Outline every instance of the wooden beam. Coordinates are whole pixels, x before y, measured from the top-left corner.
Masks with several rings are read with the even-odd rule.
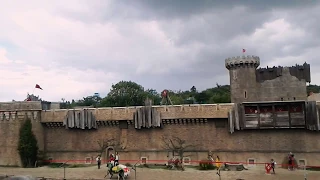
[[[290,110],[291,104],[289,104],[287,105],[288,111],[289,124],[289,128],[291,128],[292,124],[291,121],[291,115]]]
[[[276,128],[277,116],[275,109],[275,105],[272,105],[272,110],[273,118],[273,122],[274,128]]]
[[[241,105],[241,116],[242,120],[241,118],[240,121],[242,125],[243,126],[239,128],[241,129],[244,129],[246,126],[245,109],[245,107],[242,103]]]
[[[257,105],[258,117],[258,129],[260,129],[260,112],[261,114],[260,110],[260,107],[261,106]]]

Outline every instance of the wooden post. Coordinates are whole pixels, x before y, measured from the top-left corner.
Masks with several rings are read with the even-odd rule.
[[[258,117],[258,129],[260,129],[260,109],[259,105],[257,105]]]
[[[242,117],[241,121],[242,125],[241,129],[245,129],[246,127],[246,123],[245,112],[245,108],[243,104],[241,104],[241,119]]]
[[[274,128],[276,128],[277,115],[275,110],[275,106],[273,103],[272,107],[273,121]]]
[[[290,109],[291,105],[290,107],[291,104],[289,104],[287,105],[288,111],[289,124],[289,128],[291,128],[292,124],[291,123],[291,116]]]

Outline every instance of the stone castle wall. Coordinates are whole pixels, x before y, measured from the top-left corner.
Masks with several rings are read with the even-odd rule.
[[[11,102],[9,103],[0,103],[0,161],[0,165],[21,165],[19,155],[17,149],[18,148],[19,132],[21,126],[27,117],[31,119],[32,123],[33,132],[38,140],[38,145],[40,150],[44,150],[44,132],[43,126],[40,122],[41,118],[41,113],[42,109],[41,106],[41,102]]]
[[[93,130],[66,130],[61,125],[66,115],[68,110],[57,109],[55,110],[42,110],[43,106],[40,102],[11,102],[9,103],[0,103],[0,165],[20,165],[20,159],[17,151],[20,127],[26,118],[31,118],[33,125],[33,131],[36,136],[40,150],[45,150],[49,152],[58,152],[60,151],[59,147],[63,147],[64,140],[72,139],[76,142],[81,140],[82,136],[87,141],[96,143],[96,139],[101,139],[101,137],[107,137],[110,133],[119,139],[122,134],[122,141],[125,141],[125,135],[127,130],[124,129],[120,131],[119,126],[119,121],[125,121],[132,124],[133,114],[138,107],[105,108],[100,108],[94,109],[94,115],[101,124],[108,125],[108,127],[99,127],[97,131]],[[210,105],[163,106],[156,107],[157,111],[161,112],[161,118],[165,120],[170,119],[193,119],[197,121],[196,119],[202,119],[215,117],[218,118],[226,118],[228,110],[234,106],[231,104],[214,104]],[[87,151],[87,145],[82,145],[81,151]],[[58,141],[62,142],[59,146],[54,144]],[[80,141],[78,146],[72,145],[77,149],[82,143]],[[106,135],[99,133],[102,130]],[[171,122],[175,125],[175,120]],[[64,155],[60,154],[60,159]],[[88,134],[88,136],[84,136],[84,134]]]
[[[233,108],[233,103],[227,103],[223,104],[219,104],[187,105],[161,106],[153,106],[157,111],[161,113],[161,119],[189,119],[212,118],[212,117],[219,118],[226,118],[229,109]],[[128,121],[133,120],[133,114],[139,106],[135,107],[127,107],[105,108],[92,108],[97,121],[123,121],[127,120]],[[41,121],[42,123],[59,122],[63,122],[68,110],[62,109],[55,109],[57,110],[42,111],[41,116],[42,117]]]
[[[186,140],[190,144],[197,146],[185,154],[192,160],[200,160],[206,158],[207,152],[211,151],[222,158],[225,161],[238,161],[245,162],[250,158],[260,162],[265,162],[273,158],[281,162],[288,152],[292,151],[296,154],[296,158],[304,160],[310,165],[318,165],[320,158],[320,145],[318,141],[320,135],[316,132],[309,131],[304,129],[282,129],[238,131],[232,134],[229,133],[228,128],[227,112],[233,107],[233,104],[228,104],[165,106],[155,106],[160,113],[163,124],[162,128],[139,129],[135,129],[132,123],[133,115],[137,107],[117,108],[103,108],[95,109],[95,115],[99,123],[98,129],[85,130],[77,129],[67,129],[61,125],[68,110],[39,110],[40,104],[32,106],[33,102],[23,102],[31,104],[19,104],[24,110],[18,110],[16,105],[1,105],[0,113],[10,118],[0,119],[0,165],[20,165],[19,154],[18,156],[17,147],[20,127],[26,117],[30,118],[33,123],[33,129],[38,141],[40,149],[45,151],[53,160],[79,160],[83,161],[70,161],[70,163],[82,163],[89,158],[93,159],[92,164],[99,151],[99,147],[97,141],[109,139],[113,138],[120,142],[121,147],[119,150],[122,160],[131,160],[130,163],[140,160],[140,158],[145,157],[149,160],[166,160],[170,154],[163,150],[162,137],[164,136],[169,138],[175,136]],[[121,127],[119,122],[128,122],[128,128]],[[7,116],[9,112],[17,116]]]
[[[291,67],[282,67],[262,68],[256,69],[260,64],[260,58],[256,56],[239,56],[237,57],[227,58],[225,61],[225,67],[229,70],[231,94],[231,102],[234,103],[248,102],[269,101],[278,101],[307,100],[307,96],[306,83],[311,81],[310,72],[310,65],[306,63],[302,65],[298,65]]]
[[[307,95],[306,80],[304,79],[299,80],[297,77],[291,75],[288,67],[284,67],[282,71],[282,75],[274,79],[270,80],[266,80],[258,84],[258,87],[256,91],[259,91],[259,98],[258,96],[259,101],[286,101],[303,100],[307,100]]]
[[[246,102],[257,101],[255,100],[259,98],[259,91],[257,91],[256,75],[255,74],[256,68],[260,65],[260,61],[259,57],[255,56],[239,56],[237,57],[227,58],[225,61],[225,65],[226,67],[229,71],[230,85],[231,97],[231,102]]]
[[[45,145],[49,156],[57,160],[84,160],[88,157],[96,157],[98,153],[99,147],[97,141],[104,138],[109,139],[114,138],[118,141],[124,143],[124,149],[120,149],[121,159],[125,160],[137,161],[146,156],[149,160],[166,160],[168,155],[163,149],[162,136],[170,137],[175,136],[187,140],[188,144],[198,145],[187,153],[192,160],[198,160],[205,159],[209,150],[220,156],[224,161],[235,161],[246,162],[248,158],[253,158],[261,162],[268,162],[271,158],[275,158],[280,162],[290,151],[299,154],[296,159],[303,159],[308,161],[308,164],[317,165],[320,161],[320,144],[318,143],[319,134],[300,129],[276,130],[264,130],[240,131],[233,134],[228,133],[227,119],[210,119],[205,123],[175,124],[164,125],[162,129],[155,128],[139,130],[134,129],[133,125],[130,125],[128,129],[120,129],[119,126],[113,126],[101,127],[97,130],[93,131],[73,130],[67,130],[63,128],[46,128],[45,133],[46,140]]]

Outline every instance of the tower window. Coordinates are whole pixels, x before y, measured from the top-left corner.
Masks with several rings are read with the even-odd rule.
[[[244,91],[244,98],[247,99],[247,91]]]
[[[281,101],[283,101],[283,98],[281,98]]]
[[[296,100],[296,97],[293,97],[293,100]]]

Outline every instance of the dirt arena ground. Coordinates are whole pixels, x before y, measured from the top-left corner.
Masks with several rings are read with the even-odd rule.
[[[179,179],[186,180],[205,180],[210,179],[215,180],[219,180],[219,178],[216,174],[216,171],[201,171],[194,169],[190,168],[183,172],[179,171],[166,170],[162,169],[156,169],[139,168],[137,171],[137,180],[175,180]],[[235,180],[239,179],[244,180],[304,180],[305,171],[302,170],[290,171],[283,169],[276,169],[276,175],[266,175],[263,167],[256,167],[248,170],[240,171],[221,171],[221,180]],[[0,175],[30,175],[36,177],[42,177],[58,179],[63,179],[64,172],[62,168],[52,168],[46,167],[25,169],[21,168],[6,168],[2,167],[0,170]],[[103,179],[106,173],[106,168],[98,169],[95,167],[86,167],[82,168],[66,168],[66,179]],[[320,171],[307,171],[307,180],[320,180]],[[128,179],[135,179],[134,171],[132,171]],[[117,179],[115,176],[113,179]]]

